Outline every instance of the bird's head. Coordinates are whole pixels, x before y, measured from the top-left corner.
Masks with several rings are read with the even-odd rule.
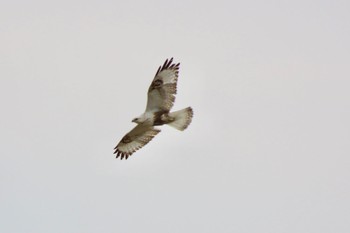
[[[147,114],[143,114],[133,119],[132,122],[139,124],[143,124],[149,121],[150,120]]]
[[[144,115],[140,115],[142,116],[139,116],[133,119],[132,122],[139,124],[141,124],[145,122],[146,120],[145,116]]]
[[[139,119],[140,118],[134,118],[132,121],[132,122],[137,123],[141,123]]]

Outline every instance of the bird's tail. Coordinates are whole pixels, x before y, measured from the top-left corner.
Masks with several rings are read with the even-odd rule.
[[[193,115],[193,111],[191,107],[187,107],[187,108],[177,111],[169,113],[169,116],[175,119],[173,121],[167,124],[177,129],[182,131],[186,129],[188,127],[192,120]]]

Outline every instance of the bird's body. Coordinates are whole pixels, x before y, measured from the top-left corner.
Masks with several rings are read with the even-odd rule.
[[[180,63],[176,64],[172,64],[173,59],[166,60],[162,67],[160,66],[148,90],[148,98],[145,112],[138,117],[133,119],[132,122],[137,123],[137,126],[124,136],[115,148],[116,157],[127,158],[133,153],[145,145],[152,140],[154,136],[158,134],[160,130],[154,127],[167,124],[181,131],[185,130],[191,122],[193,115],[193,111],[191,107],[186,108],[175,112],[170,112],[175,100],[175,96],[177,89],[178,72]]]

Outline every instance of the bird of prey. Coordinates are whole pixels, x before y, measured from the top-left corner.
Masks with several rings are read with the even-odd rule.
[[[138,117],[133,119],[132,122],[137,123],[137,126],[135,127],[123,137],[114,149],[115,149],[116,158],[126,159],[136,151],[144,146],[154,138],[161,130],[154,127],[166,124],[182,131],[186,129],[191,122],[193,115],[193,111],[191,107],[188,107],[178,111],[170,112],[171,108],[173,107],[177,90],[177,83],[180,63],[173,63],[173,58],[166,60],[163,65],[159,67],[151,84],[148,90],[148,98],[145,112]]]

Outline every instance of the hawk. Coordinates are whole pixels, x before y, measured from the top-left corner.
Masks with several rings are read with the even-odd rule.
[[[191,107],[188,107],[178,111],[170,112],[171,108],[173,107],[177,90],[177,83],[180,63],[173,63],[173,58],[166,60],[163,65],[159,67],[151,84],[148,90],[148,98],[145,112],[138,117],[133,119],[132,122],[137,123],[137,126],[135,127],[123,137],[114,149],[115,149],[116,158],[127,159],[136,151],[144,146],[154,138],[161,130],[154,127],[166,124],[182,131],[186,129],[192,121],[193,111]]]

